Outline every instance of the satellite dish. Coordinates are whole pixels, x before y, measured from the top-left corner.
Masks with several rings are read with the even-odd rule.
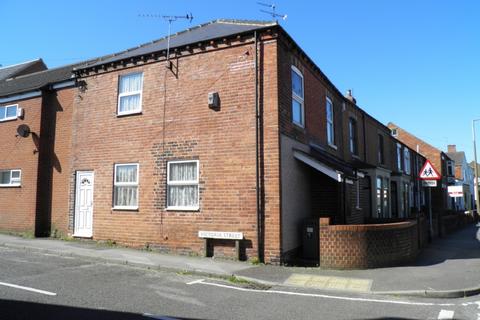
[[[31,132],[29,126],[25,124],[24,124],[17,126],[17,136],[23,137],[24,138],[28,137]]]

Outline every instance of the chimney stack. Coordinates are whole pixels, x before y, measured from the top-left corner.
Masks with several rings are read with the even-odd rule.
[[[456,145],[448,145],[447,148],[448,148],[448,152],[451,153],[457,152],[456,147]]]
[[[350,88],[348,91],[347,89],[347,94],[345,95],[345,99],[346,98],[354,104],[356,104],[356,100],[353,96],[352,94],[352,90]]]

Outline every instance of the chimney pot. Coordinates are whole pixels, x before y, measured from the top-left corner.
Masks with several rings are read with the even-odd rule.
[[[456,147],[456,145],[448,145],[447,148],[448,148],[448,152],[457,152]]]
[[[352,90],[350,89],[348,89],[346,94],[345,97],[346,98],[353,103],[356,104],[356,100],[353,96],[352,94]]]

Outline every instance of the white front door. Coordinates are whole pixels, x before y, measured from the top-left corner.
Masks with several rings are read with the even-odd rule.
[[[92,231],[93,219],[93,200],[94,178],[94,173],[90,171],[77,171],[76,180],[75,214],[74,225],[74,237],[92,237],[93,233]]]

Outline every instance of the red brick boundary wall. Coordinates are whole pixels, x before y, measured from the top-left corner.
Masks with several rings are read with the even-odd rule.
[[[319,234],[320,234],[320,267],[340,269],[359,269],[392,266],[412,261],[418,255],[418,237],[417,222],[411,221],[381,224],[355,225],[330,225],[330,218],[320,218]]]

